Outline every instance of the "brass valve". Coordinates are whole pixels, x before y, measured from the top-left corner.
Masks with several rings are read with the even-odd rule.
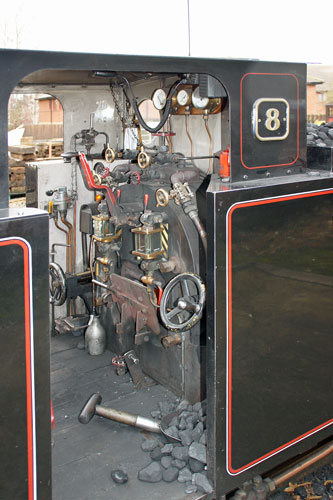
[[[141,151],[138,155],[137,159],[139,167],[143,169],[147,168],[150,164],[151,162],[151,158],[145,151],[141,150]]]
[[[111,148],[109,144],[107,144],[107,148],[105,150],[105,154],[104,152],[105,159],[108,163],[112,163],[115,160],[116,156],[115,151]]]

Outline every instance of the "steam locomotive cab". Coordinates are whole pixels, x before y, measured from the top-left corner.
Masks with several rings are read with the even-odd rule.
[[[109,349],[118,367],[134,365],[141,382],[146,375],[192,405],[207,398],[207,473],[213,487],[211,498],[221,498],[255,476],[268,474],[271,470],[331,436],[330,379],[329,338],[331,286],[330,259],[333,240],[331,233],[332,181],[330,171],[308,169],[306,155],[306,70],[305,65],[251,61],[177,59],[140,57],[50,54],[47,61],[30,52],[1,92],[3,100],[15,88],[25,92],[49,92],[61,101],[64,111],[64,155],[56,162],[28,168],[30,183],[27,199],[31,206],[49,211],[51,261],[49,270],[52,334],[73,333],[89,355],[96,356]],[[37,365],[44,350],[35,353],[37,380],[48,375],[48,366]],[[48,395],[38,394],[44,428]],[[18,51],[12,58],[23,58]]]

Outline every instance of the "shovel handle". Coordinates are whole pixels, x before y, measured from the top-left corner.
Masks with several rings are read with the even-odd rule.
[[[93,394],[85,404],[80,413],[79,417],[79,421],[86,424],[92,419],[95,414],[105,418],[135,427],[146,430],[150,432],[160,433],[161,429],[159,423],[144,417],[143,417],[112,408],[100,405],[103,397],[99,394]]]

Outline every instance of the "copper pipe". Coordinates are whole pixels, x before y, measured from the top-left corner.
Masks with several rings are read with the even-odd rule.
[[[186,133],[189,139],[191,146],[191,157],[195,156],[194,155],[193,150],[193,142],[189,132],[188,125],[188,119],[189,115],[187,114],[185,114]]]
[[[167,136],[169,137],[170,149],[170,153],[173,153],[174,152],[173,141],[172,136]],[[172,130],[171,125],[170,117],[167,122],[168,131],[171,131]]]
[[[205,125],[209,139],[209,155],[211,158],[212,154],[213,147],[212,140],[212,136],[209,129],[208,124],[208,116],[206,113],[203,117],[204,119]],[[207,175],[211,173],[212,168],[212,160],[210,157],[209,162],[209,167],[207,171]]]
[[[89,251],[90,257],[89,263],[90,265],[90,271],[92,279],[92,303],[93,311],[94,315],[96,313],[95,298],[95,283],[93,267],[93,254],[94,238],[91,238],[90,245],[90,253]]]
[[[76,236],[77,216],[77,206],[76,201],[74,201],[73,208],[73,231],[72,235],[73,247],[73,272],[75,275],[76,269]]]
[[[70,245],[69,259],[68,272],[71,273],[72,273],[72,224],[71,224],[67,221],[66,216],[62,215],[61,218],[62,223],[67,227],[68,227],[67,242],[68,245]]]
[[[304,459],[277,476],[273,477],[272,480],[277,487],[286,482],[292,477],[298,474],[314,464],[320,460],[326,457],[333,452],[333,443],[332,441],[321,448],[316,452]]]
[[[54,218],[54,221],[55,225],[57,228],[58,229],[66,234],[66,244],[68,244],[68,233],[66,230],[59,226],[58,222],[56,218]],[[69,264],[69,248],[67,245],[66,250],[66,270],[64,271],[68,272]]]

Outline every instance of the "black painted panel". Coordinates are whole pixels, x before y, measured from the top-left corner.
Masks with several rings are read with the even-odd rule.
[[[312,179],[305,176],[295,182],[256,186],[252,188],[229,189],[219,182],[213,182],[208,193],[209,213],[208,228],[210,241],[214,240],[215,248],[208,255],[207,303],[208,321],[208,405],[215,414],[209,416],[209,458],[214,467],[217,496],[226,494],[255,475],[266,473],[278,465],[308,450],[332,434],[333,410],[331,394],[331,382],[333,375],[331,359],[331,338],[333,287],[333,184],[331,179]]]

